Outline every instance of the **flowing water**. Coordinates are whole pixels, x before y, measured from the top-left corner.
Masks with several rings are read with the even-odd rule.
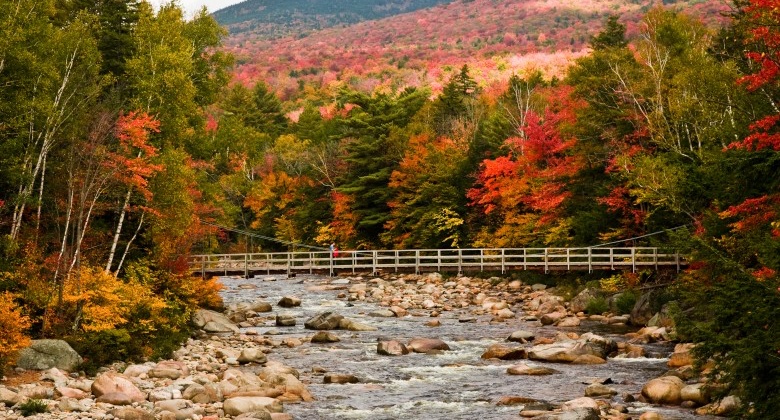
[[[647,381],[664,373],[671,347],[667,345],[651,345],[645,347],[651,358],[629,359],[612,358],[603,365],[567,365],[525,361],[529,365],[546,365],[561,372],[550,376],[513,376],[506,373],[507,368],[522,361],[483,360],[479,357],[493,343],[513,345],[505,340],[515,330],[533,331],[536,336],[554,337],[559,330],[517,318],[499,323],[490,323],[491,316],[472,316],[467,310],[442,312],[439,327],[429,327],[424,324],[432,319],[423,311],[401,318],[372,317],[367,314],[380,309],[378,305],[336,298],[338,294],[347,290],[311,290],[312,286],[328,284],[333,279],[317,276],[301,276],[289,279],[271,276],[259,276],[252,279],[224,278],[225,289],[223,295],[226,304],[260,298],[274,304],[284,295],[293,295],[302,298],[302,307],[278,308],[278,312],[294,315],[298,323],[293,327],[275,327],[272,317],[262,326],[254,327],[262,334],[276,334],[275,339],[310,337],[314,332],[303,328],[304,321],[324,311],[333,311],[353,320],[377,327],[375,332],[331,331],[340,337],[340,342],[328,344],[305,343],[295,348],[278,347],[267,357],[296,368],[316,400],[310,403],[288,404],[284,408],[296,419],[447,419],[518,419],[521,406],[500,406],[495,403],[501,396],[520,396],[556,404],[583,396],[586,385],[597,379],[609,378],[618,394],[612,401],[622,403],[621,395],[628,393],[637,395]],[[388,339],[406,342],[415,337],[437,338],[446,341],[452,350],[436,355],[414,353],[402,356],[381,356],[376,353],[377,341]],[[690,410],[633,403],[627,405],[636,418],[645,410],[657,411],[667,419],[715,419],[694,415]],[[332,373],[353,374],[361,380],[359,384],[323,384],[323,375],[314,372],[323,370]],[[600,324],[584,323],[579,332],[591,331],[623,342],[626,338]],[[257,288],[247,289],[246,284],[254,284]],[[472,322],[459,322],[467,316]],[[519,308],[511,308],[520,315]]]

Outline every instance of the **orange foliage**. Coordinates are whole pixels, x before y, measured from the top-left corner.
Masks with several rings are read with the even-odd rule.
[[[30,321],[26,316],[22,315],[19,309],[14,302],[14,296],[7,292],[5,292],[0,295],[0,374],[10,365],[15,362],[16,355],[19,350],[29,345],[30,341],[25,332],[30,326]]]

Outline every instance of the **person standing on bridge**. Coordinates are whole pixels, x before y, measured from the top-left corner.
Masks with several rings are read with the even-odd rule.
[[[335,244],[336,243],[331,243],[330,247],[331,257],[338,257],[339,250],[338,249]]]

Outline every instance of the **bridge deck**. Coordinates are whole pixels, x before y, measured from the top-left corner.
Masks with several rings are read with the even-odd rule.
[[[333,274],[347,272],[416,272],[432,271],[447,272],[488,271],[541,270],[545,272],[561,270],[628,270],[670,268],[678,270],[686,264],[677,253],[650,247],[630,248],[497,248],[473,249],[377,250],[341,251],[335,258],[329,251],[195,255],[190,257],[189,265],[193,273],[216,275],[241,274],[247,276],[260,273],[326,273]]]

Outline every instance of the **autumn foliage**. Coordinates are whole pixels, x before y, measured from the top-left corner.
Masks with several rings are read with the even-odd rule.
[[[29,318],[21,313],[21,309],[16,305],[15,298],[11,293],[3,292],[0,296],[0,374],[2,374],[8,366],[15,362],[15,358],[19,350],[29,345],[30,341],[28,331],[30,324]]]

